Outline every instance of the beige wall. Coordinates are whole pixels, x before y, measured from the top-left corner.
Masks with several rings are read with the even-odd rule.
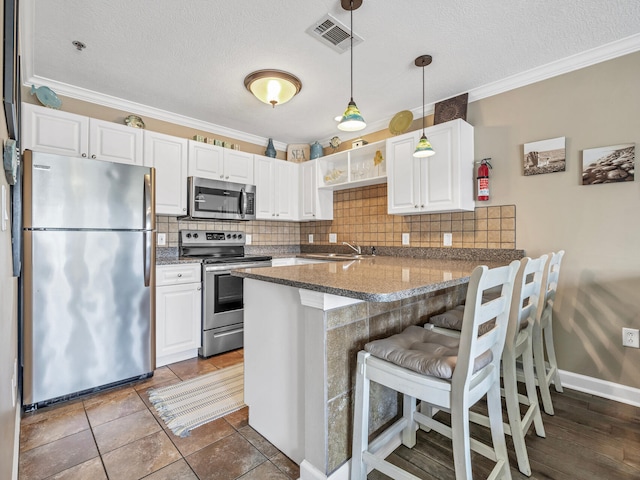
[[[13,373],[14,360],[17,356],[17,281],[13,277],[11,239],[11,231],[9,227],[4,231],[0,231],[0,479],[12,479],[12,474],[14,455],[14,443],[16,424],[16,408],[12,406],[11,380]],[[0,139],[4,142],[8,137],[4,112],[0,116]],[[0,175],[0,185],[4,185],[9,199],[9,188],[2,168]],[[2,13],[4,5],[4,0],[0,8],[0,25],[3,25]],[[2,64],[2,53],[0,49],[0,64]],[[3,83],[0,76],[0,91]]]
[[[640,328],[640,181],[613,184],[581,186],[581,165],[583,149],[627,143],[640,144],[640,52],[629,55],[469,104],[468,120],[475,128],[475,158],[492,157],[490,205],[515,204],[518,214],[516,233],[517,246],[532,256],[559,249],[567,250],[561,272],[554,331],[560,369],[639,388],[640,350],[620,346],[622,326]],[[524,177],[522,173],[523,143],[566,136],[566,172]]]

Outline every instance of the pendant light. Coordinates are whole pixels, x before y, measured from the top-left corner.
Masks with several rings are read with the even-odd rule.
[[[345,131],[358,131],[365,128],[366,124],[356,104],[353,99],[353,11],[361,6],[363,0],[341,0],[342,8],[351,12],[350,40],[351,44],[351,96],[347,107],[338,126],[339,129]]]
[[[429,157],[435,154],[435,152],[432,147],[425,134],[425,80],[424,67],[428,66],[432,61],[432,57],[429,55],[423,55],[415,58],[415,65],[422,68],[422,75],[423,79],[422,83],[423,89],[422,88],[423,99],[422,103],[423,107],[422,126],[422,136],[419,141],[413,154],[414,157],[420,158]]]

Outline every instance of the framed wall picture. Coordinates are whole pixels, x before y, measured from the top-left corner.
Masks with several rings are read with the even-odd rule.
[[[556,138],[528,143],[524,144],[524,152],[523,167],[525,176],[550,173],[561,172],[565,171],[566,167],[566,159],[565,136]]]
[[[634,181],[635,144],[631,143],[583,150],[582,173],[582,184],[587,185],[624,182]]]
[[[310,144],[289,144],[287,147],[287,161],[298,163],[304,162],[310,159]]]

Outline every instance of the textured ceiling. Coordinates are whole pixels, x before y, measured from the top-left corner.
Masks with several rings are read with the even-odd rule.
[[[118,99],[286,143],[307,143],[340,135],[347,139],[355,135],[337,131],[334,117],[342,113],[349,99],[349,52],[340,55],[304,31],[327,13],[349,26],[349,13],[341,8],[339,0],[239,0],[227,1],[123,0],[97,1],[77,0],[22,0],[22,53],[26,83],[50,84],[58,93],[75,96],[74,91]],[[640,0],[483,0],[406,0],[398,1],[366,0],[354,14],[354,32],[365,40],[354,48],[354,97],[370,127],[362,133],[384,128],[396,112],[406,109],[420,111],[422,98],[422,71],[412,63],[420,54],[431,54],[434,62],[426,68],[426,104],[430,104],[640,33]],[[256,100],[244,87],[243,79],[249,72],[266,68],[285,70],[297,75],[304,84],[301,93],[288,103],[274,109]],[[71,43],[79,39],[88,47],[78,52]]]

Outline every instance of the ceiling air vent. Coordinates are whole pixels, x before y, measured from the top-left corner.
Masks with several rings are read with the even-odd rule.
[[[349,27],[341,23],[331,15],[328,14],[307,29],[307,33],[311,35],[327,46],[340,53],[348,51],[350,47],[350,31]],[[354,47],[363,41],[363,38],[354,33],[353,43]]]

